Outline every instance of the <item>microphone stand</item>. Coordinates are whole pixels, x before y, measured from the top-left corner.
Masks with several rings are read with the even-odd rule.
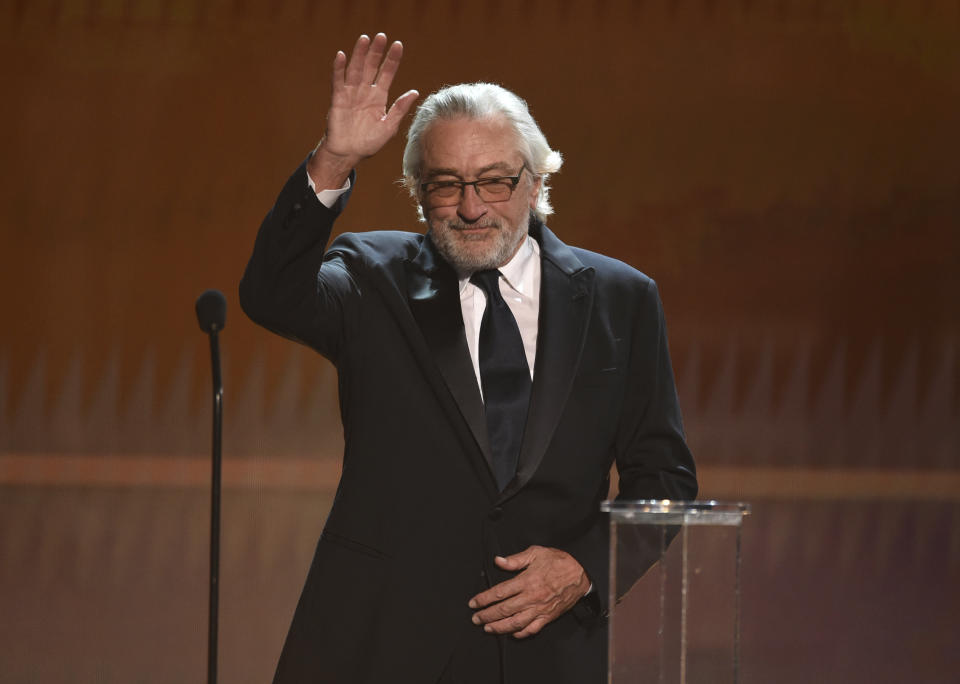
[[[220,361],[218,331],[225,327],[226,301],[222,293],[216,290],[207,290],[196,300],[196,311],[200,329],[209,334],[213,383],[212,465],[211,484],[210,561],[208,636],[208,684],[216,684],[217,675],[218,601],[220,521],[222,417],[222,406],[223,388]]]
[[[217,678],[218,614],[219,578],[219,564],[221,473],[222,415],[222,405],[223,389],[221,373],[218,334],[215,328],[209,333],[212,366],[213,370],[213,400],[211,502],[210,567],[209,590],[208,655],[208,684],[216,684]]]

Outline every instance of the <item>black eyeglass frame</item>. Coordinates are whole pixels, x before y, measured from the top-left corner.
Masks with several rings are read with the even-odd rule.
[[[450,199],[456,198],[458,203],[463,197],[467,186],[473,186],[474,190],[484,203],[496,203],[508,201],[512,196],[526,167],[524,163],[515,176],[504,176],[480,178],[473,181],[446,180],[440,181],[429,181],[420,185],[420,189],[425,197],[431,197],[431,190],[456,187],[460,190],[458,195],[451,195]],[[480,187],[499,183],[502,184],[509,180],[509,193],[502,199],[486,200],[480,194]],[[452,205],[440,205],[442,206],[453,206]]]

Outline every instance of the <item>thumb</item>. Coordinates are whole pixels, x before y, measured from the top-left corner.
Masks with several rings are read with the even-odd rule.
[[[522,569],[528,566],[533,561],[535,554],[536,546],[531,546],[524,550],[515,554],[506,557],[500,556],[496,556],[494,560],[497,566],[502,569],[514,571]]]
[[[395,101],[386,114],[385,118],[389,123],[399,125],[400,122],[410,109],[419,96],[419,92],[415,90],[410,90],[403,94]]]

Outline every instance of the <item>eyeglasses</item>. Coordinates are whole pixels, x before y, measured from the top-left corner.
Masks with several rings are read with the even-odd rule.
[[[481,200],[488,203],[504,202],[510,199],[525,169],[524,164],[515,176],[490,177],[482,178],[472,181],[456,181],[452,180],[434,181],[421,184],[420,188],[431,206],[438,207],[455,205],[459,203],[467,186],[472,186]]]

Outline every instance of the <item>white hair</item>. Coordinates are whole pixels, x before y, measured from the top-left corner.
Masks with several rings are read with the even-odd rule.
[[[559,170],[562,164],[561,153],[551,149],[544,135],[530,113],[526,102],[515,94],[499,85],[481,82],[448,86],[432,94],[419,106],[407,134],[407,141],[403,157],[403,184],[416,199],[422,175],[422,142],[425,132],[437,119],[503,117],[516,134],[525,166],[533,175],[541,179],[539,192],[533,213],[541,222],[554,211],[549,200],[549,175]],[[418,208],[420,219],[424,220],[422,208]]]

